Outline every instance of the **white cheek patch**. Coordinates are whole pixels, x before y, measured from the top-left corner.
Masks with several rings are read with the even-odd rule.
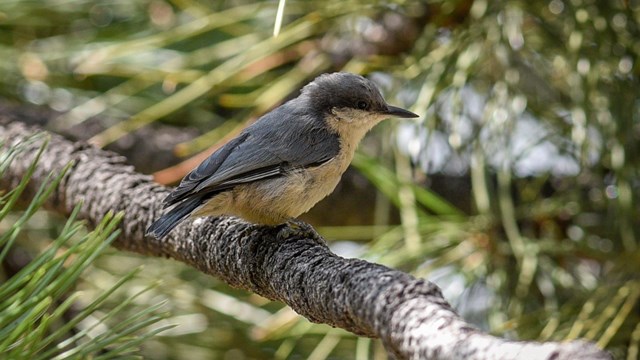
[[[362,121],[366,120],[372,116],[369,113],[358,109],[346,108],[332,108],[331,112],[335,116],[341,121],[348,123],[351,123],[357,121]]]

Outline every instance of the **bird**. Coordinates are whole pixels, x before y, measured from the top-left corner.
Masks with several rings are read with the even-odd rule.
[[[366,133],[382,120],[392,117],[401,118],[416,118],[420,115],[387,103],[374,83],[363,76],[345,72],[334,72],[320,75],[303,87],[299,95],[262,116],[238,135],[216,151],[183,178],[180,183],[163,201],[164,209],[171,208],[148,227],[146,234],[158,238],[163,238],[175,227],[187,218],[224,215],[240,217],[251,223],[272,226],[284,224],[306,212],[333,191],[353,158],[357,146]]]

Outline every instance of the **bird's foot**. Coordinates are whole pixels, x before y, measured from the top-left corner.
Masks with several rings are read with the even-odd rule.
[[[278,229],[277,236],[279,240],[294,238],[303,239],[315,239],[313,240],[324,242],[312,226],[306,223],[299,220],[290,220],[284,224],[278,225]]]

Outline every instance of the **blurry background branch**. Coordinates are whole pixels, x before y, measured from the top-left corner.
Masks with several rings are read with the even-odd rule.
[[[16,154],[0,179],[0,188],[11,189],[17,187],[34,163],[36,156],[40,156],[22,196],[34,196],[51,174],[63,174],[59,183],[54,184],[48,206],[65,215],[73,213],[95,225],[100,224],[107,213],[121,212],[120,234],[113,244],[117,247],[147,255],[167,257],[184,262],[206,273],[219,277],[231,285],[249,290],[271,299],[282,301],[312,321],[326,323],[365,336],[380,337],[388,351],[399,359],[518,359],[525,355],[528,359],[611,359],[608,354],[588,342],[553,343],[519,342],[500,339],[477,330],[461,319],[444,299],[438,286],[405,273],[358,259],[345,259],[330,252],[322,239],[309,227],[308,237],[280,237],[278,228],[256,226],[233,218],[202,219],[180,226],[165,239],[145,238],[144,230],[161,212],[161,199],[168,194],[168,190],[153,183],[149,177],[135,173],[122,157],[81,144],[74,144],[54,134],[44,149],[41,141],[30,141],[36,131],[16,122],[7,123],[0,115],[0,142],[5,144],[0,155],[9,153],[11,147],[22,146],[25,150]]]

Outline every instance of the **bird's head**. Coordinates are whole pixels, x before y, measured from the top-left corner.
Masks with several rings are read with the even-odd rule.
[[[302,94],[317,113],[322,113],[332,127],[363,129],[366,132],[381,120],[392,117],[403,118],[414,118],[419,116],[407,110],[387,104],[375,84],[371,81],[361,76],[343,72],[338,72],[321,75],[303,88]]]

